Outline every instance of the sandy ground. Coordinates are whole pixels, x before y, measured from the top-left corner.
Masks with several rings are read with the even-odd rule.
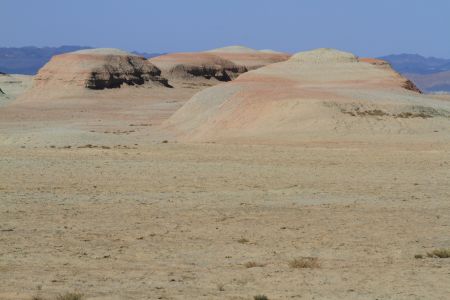
[[[434,150],[417,146],[407,150],[394,147],[373,148],[369,145],[311,147],[307,145],[294,147],[201,145],[185,145],[167,143],[129,149],[63,149],[0,147],[0,299],[30,299],[34,295],[49,297],[60,293],[76,291],[84,294],[87,299],[250,299],[259,293],[275,299],[449,299],[450,260],[434,258],[415,259],[414,255],[450,245],[450,209],[448,179],[450,175],[450,149]],[[319,257],[320,267],[315,269],[294,269],[289,266],[290,260],[305,256]],[[260,267],[246,268],[247,262],[256,262]]]

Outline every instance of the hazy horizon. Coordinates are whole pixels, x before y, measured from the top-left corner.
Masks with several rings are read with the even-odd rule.
[[[109,0],[92,1],[82,0],[74,2],[45,0],[33,2],[22,0],[5,0],[3,4],[0,34],[2,38],[1,47],[13,47],[34,46],[38,47],[72,45],[119,48],[130,51],[153,53],[206,50],[231,45],[242,45],[258,49],[270,48],[291,53],[321,47],[330,47],[352,52],[358,55],[376,57],[391,54],[410,53],[443,58],[450,57],[450,41],[445,38],[450,27],[450,19],[446,16],[450,10],[450,2],[442,0],[428,1],[373,1],[362,4],[354,0],[338,1],[252,1],[241,1],[233,0],[221,3],[202,0],[193,2],[172,0],[157,3],[139,0],[125,4],[121,1]]]

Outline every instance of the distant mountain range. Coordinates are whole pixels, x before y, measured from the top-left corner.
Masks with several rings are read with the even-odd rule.
[[[426,57],[416,54],[399,54],[384,56],[378,58],[388,61],[394,69],[411,80],[422,90],[426,92],[450,92],[450,59],[446,59],[431,57]],[[21,74],[33,75],[55,55],[79,50],[93,48],[85,46],[63,46],[59,47],[45,47],[41,48],[35,47],[26,47],[14,48],[0,47],[0,73]],[[132,52],[138,55],[149,58],[165,54],[159,53]]]
[[[50,60],[52,56],[69,52],[92,48],[93,47],[81,46],[62,46],[60,47],[45,47],[41,48],[35,47],[22,47],[18,48],[0,47],[0,72],[12,74],[21,74],[32,75],[36,74],[38,70]],[[160,53],[132,52],[138,55],[148,58],[161,55]]]
[[[400,54],[398,55],[390,55],[381,57],[379,58],[388,61],[395,70],[411,80],[423,91],[429,93],[450,92],[450,59],[444,59],[432,57],[425,57],[415,54]]]
[[[389,62],[394,69],[401,73],[408,74],[408,73],[425,75],[426,74],[431,74],[441,72],[450,71],[450,59],[444,59],[432,57],[424,57],[420,55],[416,54],[400,54],[396,55],[390,55],[381,57],[379,58]]]

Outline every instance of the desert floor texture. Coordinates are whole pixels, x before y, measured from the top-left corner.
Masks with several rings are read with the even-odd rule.
[[[0,280],[0,299],[28,299],[35,295],[53,295],[70,291],[80,292],[92,299],[250,299],[259,293],[274,299],[448,299],[450,260],[434,258],[415,259],[414,255],[449,246],[450,215],[448,182],[450,158],[448,150],[423,148],[408,149],[359,147],[346,148],[326,146],[287,147],[159,144],[135,149],[26,149],[1,147]],[[318,257],[319,268],[291,269],[289,262],[298,257]],[[256,262],[256,267],[246,268],[248,262]]]

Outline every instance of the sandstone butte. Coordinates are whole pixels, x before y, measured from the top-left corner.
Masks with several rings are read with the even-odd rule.
[[[65,97],[69,95],[81,95],[88,90],[99,90],[119,88],[124,85],[132,86],[136,85],[151,84],[161,86],[168,86],[167,80],[160,76],[161,71],[144,58],[118,49],[99,48],[73,52],[54,56],[38,73],[34,78],[32,87],[23,97],[30,98],[52,98]]]
[[[198,79],[200,80],[204,79],[211,80],[212,84],[235,79],[239,75],[247,71],[247,69],[243,66],[237,65],[231,61],[210,53],[196,52],[191,53],[176,53],[163,55],[150,59],[150,62],[162,70],[162,74],[172,82],[182,81],[184,82]]]
[[[269,64],[287,60],[291,55],[271,50],[263,50],[259,51],[241,46],[231,46],[203,52],[177,53],[168,54],[150,59],[150,62],[162,70],[164,77],[168,78],[170,82],[175,83],[208,80],[205,84],[214,85],[223,81],[231,81],[241,74],[246,72]]]

